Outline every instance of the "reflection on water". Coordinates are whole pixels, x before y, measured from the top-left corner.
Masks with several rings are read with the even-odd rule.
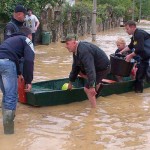
[[[3,132],[1,112],[0,115],[0,149],[5,150],[81,150],[113,150],[111,149],[120,150],[149,150],[150,144],[150,94],[150,89],[145,89],[143,94],[136,94],[132,92],[119,95],[113,95],[106,97],[100,97],[97,101],[97,109],[91,109],[88,101],[78,102],[65,105],[49,107],[34,107],[25,105],[18,103],[18,107],[15,120],[15,134],[10,136],[4,135]],[[34,78],[34,82],[39,81],[67,77],[71,68],[72,56],[65,48],[65,44],[61,43],[56,44],[52,43],[48,46],[36,46],[36,56]],[[123,37],[126,39],[127,45],[130,41],[129,37],[122,28],[118,28],[105,32],[97,34],[97,40],[95,43],[109,55],[116,50],[116,46],[115,42],[118,37]],[[91,37],[83,37],[83,40],[91,41]],[[147,28],[149,29],[149,25],[142,25],[142,27]]]
[[[79,149],[88,149],[90,150],[98,148],[99,149],[115,149],[119,150],[120,149],[127,150],[142,149],[144,150],[149,148],[150,144],[148,140],[149,140],[149,136],[147,136],[150,131],[150,125],[149,127],[150,122],[149,117],[150,117],[149,110],[146,110],[140,105],[146,100],[141,96],[140,98],[138,94],[133,96],[132,97],[133,93],[131,91],[131,93],[119,95],[114,95],[103,98],[99,98],[98,104],[98,108],[94,112],[90,112],[87,117],[83,118],[82,123],[84,123],[82,127],[83,128],[79,128],[72,133],[72,142],[70,145],[70,149],[72,144],[74,144],[74,147],[72,147],[72,150]],[[71,127],[74,128],[79,125],[74,125],[73,121]],[[148,89],[144,91],[149,93],[149,89]]]
[[[33,140],[30,146],[30,149],[39,149],[39,146],[42,150],[43,149],[43,145],[48,145],[48,149],[49,147],[49,143],[53,143],[50,145],[55,148],[57,144],[57,148],[61,148],[61,145],[64,144],[64,141],[67,140],[69,132],[70,131],[65,131],[64,128],[69,125],[70,125],[70,121],[62,118],[50,116],[43,116],[43,118],[39,120],[35,120],[35,119],[30,121],[30,125],[28,129],[25,131],[30,132],[30,137],[34,136],[34,142]],[[44,144],[41,144],[41,140],[42,142]],[[62,144],[59,144],[60,143]]]

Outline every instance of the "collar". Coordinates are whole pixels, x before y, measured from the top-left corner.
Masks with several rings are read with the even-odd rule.
[[[11,18],[12,22],[13,22],[18,26],[23,26],[23,23],[25,22],[21,22],[17,20],[13,17]]]
[[[74,53],[77,57],[77,51],[80,41],[75,41],[77,42],[77,46],[75,51]]]
[[[137,31],[138,33],[138,28],[136,28],[133,34],[133,37],[136,33]]]

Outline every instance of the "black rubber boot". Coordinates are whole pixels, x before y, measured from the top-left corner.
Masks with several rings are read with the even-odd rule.
[[[2,111],[3,116],[3,120],[4,134],[14,134],[14,123],[15,111],[13,110],[3,109],[3,113]]]
[[[135,88],[134,89],[135,93],[143,93],[143,90],[144,86],[143,82],[137,82],[136,80],[135,84]]]

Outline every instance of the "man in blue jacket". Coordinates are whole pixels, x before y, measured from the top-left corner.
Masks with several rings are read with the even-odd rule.
[[[16,107],[18,99],[18,92],[17,77],[20,76],[21,78],[21,74],[19,66],[19,60],[22,56],[24,59],[24,64],[23,68],[24,72],[23,76],[25,81],[26,86],[26,90],[27,92],[31,90],[31,83],[33,79],[34,58],[34,49],[32,41],[32,34],[30,29],[26,27],[23,27],[20,29],[20,33],[12,35],[12,37],[10,37],[3,42],[0,46],[0,87],[2,91],[3,95],[2,102],[2,109],[3,119],[4,133],[7,134],[13,134],[14,132],[14,119]]]
[[[17,33],[19,32],[21,27],[23,27],[25,16],[27,13],[27,12],[23,5],[16,5],[15,9],[14,7],[14,12],[12,17],[11,19],[7,24],[4,30],[4,40],[5,40],[10,37],[11,37],[12,34]],[[20,67],[22,74],[23,72],[23,68],[22,70],[23,66],[23,58],[21,58],[20,61]]]
[[[15,7],[13,15],[11,19],[7,24],[4,30],[4,40],[5,40],[10,37],[11,37],[12,34],[15,33],[19,32],[20,28],[23,26],[26,13],[27,13],[26,9],[21,5],[16,5],[16,7]]]
[[[74,36],[68,36],[66,39],[66,47],[68,50],[68,51],[73,53],[73,62],[72,69],[69,76],[70,81],[68,87],[68,89],[72,90],[72,82],[74,82],[80,72],[85,76],[87,77],[87,83],[84,88],[84,90],[90,102],[92,107],[95,108],[96,106],[96,96],[98,89],[102,88],[101,83],[102,79],[105,78],[110,71],[110,62],[105,52],[95,45],[91,43],[82,41],[78,42],[78,40],[77,42]]]
[[[130,35],[132,35],[130,44],[119,53],[122,53],[129,50],[134,48],[135,50],[130,54],[126,56],[126,61],[128,61],[128,62],[134,57],[138,55],[141,58],[140,63],[138,66],[138,69],[136,74],[135,89],[134,89],[136,93],[142,93],[143,91],[143,81],[146,76],[147,81],[150,82],[150,34],[147,32],[143,30],[139,29],[136,27],[136,23],[133,21],[127,21],[125,25],[126,32]]]

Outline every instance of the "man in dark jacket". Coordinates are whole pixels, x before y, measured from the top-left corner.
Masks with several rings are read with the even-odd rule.
[[[17,33],[19,32],[21,27],[23,27],[25,16],[27,13],[26,8],[25,10],[24,6],[20,5],[16,5],[16,7],[15,7],[13,15],[11,19],[7,24],[4,30],[4,40],[5,40],[10,37],[11,37],[12,34]],[[23,65],[24,61],[23,58],[20,58],[20,69],[23,74]]]
[[[142,58],[141,59],[139,66],[138,64],[138,69],[136,73],[135,90],[136,93],[142,93],[143,91],[143,80],[146,76],[147,81],[150,81],[150,34],[143,30],[139,29],[136,27],[136,23],[133,21],[128,21],[125,25],[126,32],[130,35],[132,35],[131,41],[129,45],[124,49],[120,52],[123,53],[125,51],[127,51],[134,48],[136,50],[130,54],[126,56],[126,61],[128,61],[128,62],[134,57],[138,55]]]
[[[99,88],[100,90],[100,84],[103,78],[105,78],[110,71],[110,63],[108,58],[106,54],[100,48],[95,45],[91,43],[80,41],[81,42],[76,41],[74,37],[72,36],[66,38],[66,47],[68,50],[68,51],[73,53],[73,62],[72,69],[69,76],[70,81],[68,87],[68,89],[72,90],[72,82],[74,82],[80,72],[85,76],[86,74],[87,79],[87,83],[84,88],[85,93],[86,93],[89,100],[91,104],[91,106],[95,108],[96,106],[96,95]]]
[[[4,30],[4,40],[8,38],[14,33],[19,32],[20,27],[24,26],[23,25],[26,13],[27,13],[25,8],[21,5],[17,5],[14,10],[13,16],[10,21],[11,22],[8,22]]]
[[[32,41],[32,34],[30,29],[26,27],[22,27],[20,31],[22,33],[15,35],[15,34],[11,37],[5,40],[0,46],[0,87],[2,91],[3,95],[2,102],[2,109],[3,119],[4,133],[7,134],[13,134],[14,132],[14,119],[16,107],[18,99],[18,90],[17,77],[20,76],[21,78],[21,74],[19,66],[19,60],[22,56],[24,59],[24,64],[23,68],[24,72],[23,76],[25,81],[26,87],[25,91],[26,90],[27,92],[31,90],[31,83],[33,79],[34,58],[34,50]]]

